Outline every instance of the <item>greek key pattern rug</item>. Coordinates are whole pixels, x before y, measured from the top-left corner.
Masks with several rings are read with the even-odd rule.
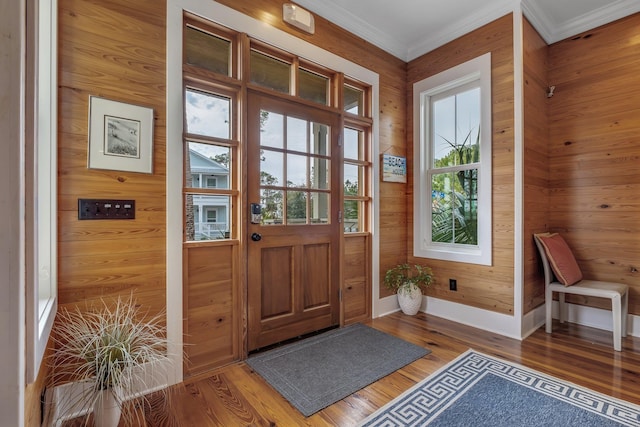
[[[580,426],[640,426],[640,406],[608,396],[513,363],[469,350],[377,411],[362,422],[359,426],[489,426],[493,427],[500,426]]]

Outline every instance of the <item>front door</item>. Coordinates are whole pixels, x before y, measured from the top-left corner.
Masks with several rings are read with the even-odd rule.
[[[248,100],[248,118],[247,179],[248,201],[252,205],[248,214],[248,350],[252,350],[304,334],[339,324],[340,232],[340,151],[338,146],[340,123],[337,114],[288,101],[272,98],[264,94],[250,92]]]

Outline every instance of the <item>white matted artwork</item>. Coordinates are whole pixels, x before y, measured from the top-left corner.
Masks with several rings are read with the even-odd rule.
[[[90,95],[89,110],[89,135],[88,168],[103,169],[148,173],[152,173],[153,161],[153,109],[106,99]]]

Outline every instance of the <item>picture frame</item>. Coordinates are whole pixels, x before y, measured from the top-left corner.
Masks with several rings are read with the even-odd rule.
[[[89,105],[89,130],[88,169],[103,169],[145,173],[153,173],[153,133],[154,121],[152,108],[115,101],[95,96],[90,96]]]
[[[406,167],[406,157],[395,156],[388,154],[382,154],[382,180],[386,182],[406,183],[406,176],[407,172]]]

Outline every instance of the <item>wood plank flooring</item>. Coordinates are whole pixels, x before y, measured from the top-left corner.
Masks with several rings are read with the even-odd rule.
[[[155,410],[148,411],[147,426],[321,426],[350,426],[361,420],[407,389],[470,348],[527,366],[546,373],[621,399],[640,404],[640,338],[628,337],[623,339],[623,352],[615,352],[612,347],[612,336],[610,332],[576,325],[554,323],[554,334],[546,334],[543,327],[523,341],[508,338],[421,313],[412,317],[397,313],[367,322],[370,326],[432,350],[430,354],[317,413],[306,419],[244,362],[238,363],[216,370],[208,377],[175,386],[172,390],[169,417],[159,415]]]

